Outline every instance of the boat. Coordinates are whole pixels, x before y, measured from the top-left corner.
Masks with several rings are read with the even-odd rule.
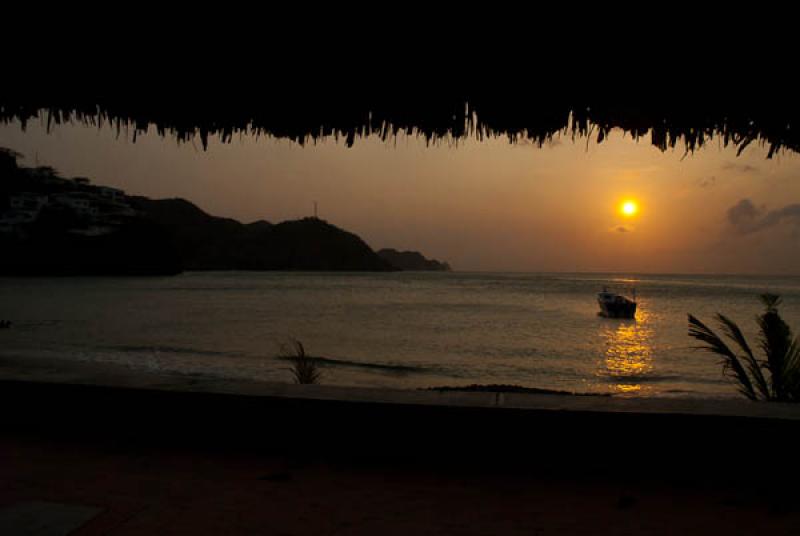
[[[598,314],[608,318],[624,318],[631,319],[635,317],[637,303],[635,300],[635,291],[634,289],[633,300],[624,296],[610,292],[605,286],[602,292],[598,293],[598,303],[601,310]]]

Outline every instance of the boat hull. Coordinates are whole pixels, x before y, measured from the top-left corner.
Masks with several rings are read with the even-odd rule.
[[[633,319],[635,316],[637,303],[629,300],[604,302],[598,299],[601,311],[597,314],[609,318],[622,318]]]

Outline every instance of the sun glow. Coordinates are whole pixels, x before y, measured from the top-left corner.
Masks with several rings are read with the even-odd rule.
[[[631,217],[637,214],[639,210],[639,207],[637,202],[633,200],[624,200],[620,206],[620,211],[623,215],[627,217]]]

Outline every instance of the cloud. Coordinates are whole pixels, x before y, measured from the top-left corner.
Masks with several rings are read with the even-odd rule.
[[[709,188],[714,186],[717,180],[716,176],[708,176],[710,177],[705,177],[698,180],[698,185],[702,188]]]
[[[625,233],[633,232],[634,230],[635,229],[631,226],[621,225],[618,226],[611,229],[612,232]]]
[[[796,225],[800,225],[800,204],[791,204],[777,210],[767,211],[765,207],[756,207],[750,199],[742,199],[735,205],[727,210],[727,217],[728,221],[736,232],[740,234],[747,234],[763,230],[777,225],[783,222],[788,222]]]
[[[748,233],[747,229],[752,228],[759,217],[762,210],[755,207],[751,200],[747,199],[742,199],[735,205],[727,210],[727,220],[737,229]]]
[[[734,172],[746,174],[751,174],[756,173],[759,171],[758,167],[747,164],[741,164],[730,162],[725,162],[721,167],[722,170],[730,172]]]

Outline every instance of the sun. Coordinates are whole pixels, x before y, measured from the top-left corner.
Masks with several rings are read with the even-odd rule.
[[[620,206],[620,211],[623,215],[627,217],[631,217],[635,215],[639,212],[639,207],[637,202],[633,200],[624,200]]]

